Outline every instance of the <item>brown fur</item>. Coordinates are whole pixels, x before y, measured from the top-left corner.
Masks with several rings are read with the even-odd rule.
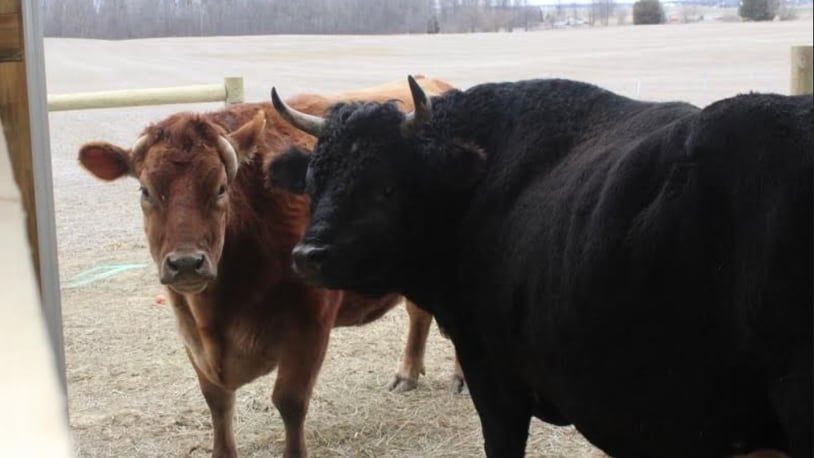
[[[129,174],[139,180],[146,193],[142,201],[145,229],[152,255],[164,277],[168,258],[177,253],[201,253],[204,258],[200,270],[211,276],[178,283],[167,280],[178,328],[212,414],[214,430],[213,456],[236,456],[236,449],[232,429],[234,393],[237,388],[277,368],[278,374],[272,398],[286,426],[285,457],[306,456],[303,425],[314,383],[324,358],[331,327],[364,324],[379,318],[402,299],[394,294],[373,300],[349,293],[310,288],[293,272],[290,251],[301,237],[308,222],[308,199],[268,185],[263,170],[273,156],[289,145],[311,148],[315,140],[284,122],[269,103],[239,105],[208,114],[178,113],[145,129],[146,142],[135,151],[100,142],[87,143],[80,150],[80,162],[98,177],[110,180]],[[411,106],[410,93],[405,83],[395,83],[330,97],[302,95],[288,102],[300,111],[320,114],[338,100],[402,100],[408,110]],[[394,387],[408,390],[423,370],[424,345],[432,317],[408,302],[411,321],[409,342]],[[233,182],[229,183],[217,139],[222,135],[234,147],[240,164]],[[451,88],[445,82],[421,78],[422,85],[431,94]]]

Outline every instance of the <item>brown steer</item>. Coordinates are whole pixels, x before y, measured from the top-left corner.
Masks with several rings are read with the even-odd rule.
[[[307,456],[303,427],[312,390],[324,357],[331,327],[370,323],[402,300],[398,295],[371,299],[345,292],[310,288],[292,271],[291,252],[307,225],[309,212],[307,197],[291,194],[268,183],[263,170],[272,157],[291,145],[310,149],[315,139],[285,123],[269,103],[239,105],[208,114],[179,113],[146,128],[130,150],[99,141],[83,145],[78,153],[81,164],[98,178],[112,180],[127,176],[140,180],[144,225],[151,253],[158,267],[161,283],[167,286],[180,333],[212,416],[214,431],[213,457],[237,456],[232,425],[235,389],[278,368],[272,399],[286,425],[285,457]],[[423,371],[424,346],[432,317],[407,301],[411,328],[404,356],[392,388],[401,391],[415,387],[419,372]],[[293,98],[288,102],[299,110],[319,114],[339,100],[402,100],[406,111],[413,109],[409,89],[405,83],[394,83],[330,97],[308,95]],[[439,80],[420,78],[426,92],[438,94],[452,87]],[[463,384],[460,370],[456,370],[457,386]]]

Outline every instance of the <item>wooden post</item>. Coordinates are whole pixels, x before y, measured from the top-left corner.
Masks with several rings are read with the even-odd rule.
[[[20,191],[24,208],[26,212],[27,232],[38,282],[41,281],[38,244],[31,141],[31,131],[29,115],[28,88],[24,58],[25,50],[22,35],[22,0],[0,0],[0,116],[10,152],[10,158],[16,183]]]
[[[226,94],[225,97],[225,102],[226,106],[242,103],[244,102],[244,86],[242,77],[226,77],[224,80],[224,86]]]
[[[40,17],[40,1],[0,0],[0,116],[6,138],[13,175],[21,196],[21,201],[26,214],[26,231],[40,295],[40,299],[58,372],[64,393],[66,388],[61,312],[51,170],[48,122],[45,100],[45,81],[44,58]]]
[[[18,62],[22,60],[22,35],[20,17],[18,13],[14,12],[0,12],[0,62]],[[8,10],[11,11],[10,7]]]
[[[791,49],[791,74],[790,95],[796,95],[810,94],[814,93],[814,76],[812,64],[814,49],[810,44],[805,46],[793,46]]]

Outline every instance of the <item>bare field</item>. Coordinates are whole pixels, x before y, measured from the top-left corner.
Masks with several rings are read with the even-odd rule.
[[[812,22],[804,20],[778,23],[725,23],[584,29],[505,34],[382,36],[284,36],[156,39],[112,42],[90,40],[46,39],[46,60],[49,93],[216,83],[226,76],[245,77],[247,101],[267,100],[269,88],[275,84],[285,97],[304,92],[334,92],[373,85],[419,73],[440,77],[462,88],[482,82],[560,76],[592,82],[626,95],[653,100],[684,100],[701,105],[748,90],[786,93],[789,82],[789,46],[812,43]],[[170,308],[153,305],[153,296],[161,291],[143,236],[136,181],[101,183],[80,169],[75,159],[79,144],[96,138],[128,146],[145,125],[180,110],[214,110],[218,104],[191,105],[52,113],[50,119],[71,424],[79,457],[126,457],[207,456],[210,452],[210,417],[179,340]],[[428,346],[426,372],[417,390],[403,395],[386,392],[406,339],[406,314],[401,307],[370,326],[335,330],[306,422],[307,440],[312,456],[447,457],[483,456],[478,420],[468,396],[450,394],[446,387],[452,374],[452,346],[433,328]],[[282,451],[283,425],[270,400],[273,373],[238,391],[236,433],[241,456],[278,456]],[[527,455],[537,457],[603,456],[570,428],[554,428],[534,420]]]

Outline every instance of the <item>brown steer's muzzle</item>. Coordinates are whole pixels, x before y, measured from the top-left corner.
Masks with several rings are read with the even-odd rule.
[[[206,288],[208,282],[216,277],[215,267],[207,254],[199,250],[192,251],[174,251],[165,256],[159,268],[160,279],[161,283],[168,286],[177,292],[183,294],[196,294]]]

